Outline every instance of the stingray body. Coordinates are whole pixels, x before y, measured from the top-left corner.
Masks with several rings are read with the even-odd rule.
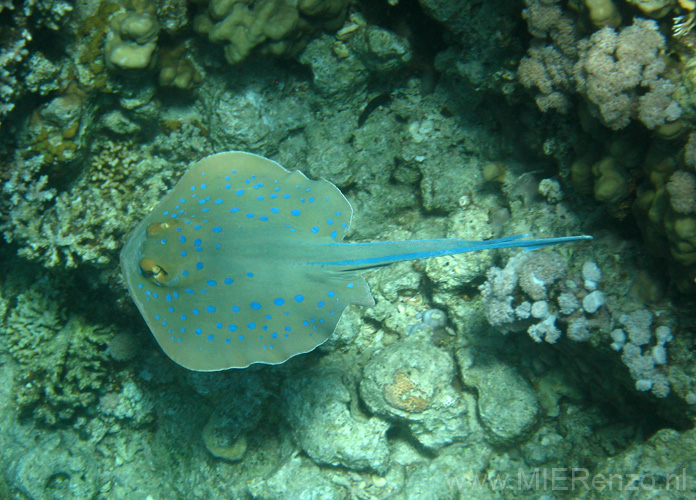
[[[194,165],[160,203],[130,234],[119,258],[127,286],[137,306],[162,349],[178,364],[196,371],[211,371],[246,367],[254,363],[279,364],[296,355],[313,350],[332,334],[345,308],[352,303],[367,306],[375,304],[368,286],[359,272],[401,261],[505,247],[524,247],[529,249],[590,238],[586,236],[526,240],[519,236],[479,242],[454,239],[443,239],[364,243],[340,243],[351,223],[352,207],[336,186],[325,180],[310,180],[298,171],[290,172],[271,160],[250,153],[228,152],[208,156]]]

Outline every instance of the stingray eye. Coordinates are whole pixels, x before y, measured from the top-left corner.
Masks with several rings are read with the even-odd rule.
[[[146,276],[151,277],[157,282],[165,285],[168,281],[168,274],[166,270],[155,262],[153,259],[145,258],[140,261],[140,267],[142,271]]]
[[[146,229],[147,236],[159,236],[163,234],[170,226],[170,222],[164,222],[160,223],[156,222],[148,225]]]

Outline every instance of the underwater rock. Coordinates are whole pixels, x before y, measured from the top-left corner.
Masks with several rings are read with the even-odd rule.
[[[346,500],[350,497],[346,489],[330,481],[321,469],[309,460],[300,456],[294,456],[282,465],[268,478],[253,478],[248,485],[249,491],[255,500],[293,500],[300,499],[323,500]]]
[[[376,354],[367,364],[360,385],[360,394],[367,407],[373,412],[386,418],[405,424],[415,438],[425,447],[436,450],[454,441],[464,440],[474,432],[470,427],[466,417],[469,405],[473,400],[467,402],[467,396],[457,393],[450,384],[454,375],[454,364],[449,354],[427,342],[404,341],[393,345]]]
[[[357,401],[342,379],[342,372],[317,369],[304,375],[287,380],[282,391],[283,397],[287,405],[286,414],[300,445],[315,462],[337,466],[343,466],[353,470],[372,469],[381,474],[385,473],[389,466],[389,452],[385,435],[389,425],[378,418],[366,418],[357,416]]]
[[[486,439],[493,445],[509,445],[528,437],[539,421],[541,414],[539,401],[533,388],[513,367],[484,352],[471,352],[461,348],[456,354],[458,363],[461,369],[462,379],[465,385],[476,388],[478,395],[478,417],[486,432]]]
[[[358,31],[358,34],[350,39],[347,45],[355,53],[370,72],[387,72],[401,69],[411,61],[412,57],[409,41],[388,30],[374,26],[366,26]]]
[[[25,453],[19,460],[10,466],[10,476],[15,487],[24,495],[31,500],[82,500],[94,498],[97,493],[99,484],[96,463],[88,454],[74,447],[66,447],[58,435],[53,435]]]
[[[335,47],[336,39],[328,35],[324,35],[310,42],[299,58],[300,62],[310,66],[313,74],[313,86],[322,95],[344,103],[353,102],[358,97],[364,95],[370,75],[361,60],[349,50],[340,57],[336,55]]]
[[[623,484],[625,489],[632,488],[643,493],[634,498],[659,498],[663,500],[677,500],[693,497],[695,489],[693,478],[693,472],[696,466],[693,451],[696,447],[696,433],[693,429],[683,432],[679,432],[672,429],[661,429],[646,441],[638,445],[630,447],[618,455],[608,458],[592,469],[592,478],[606,478],[607,486],[612,485]],[[605,488],[579,488],[578,500],[600,500],[607,497]]]

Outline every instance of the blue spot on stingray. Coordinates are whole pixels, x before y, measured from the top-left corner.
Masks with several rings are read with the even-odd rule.
[[[282,306],[285,302],[283,298],[275,298],[273,301],[273,303],[277,306]]]
[[[262,196],[258,196],[257,199],[257,201],[263,201],[264,199],[264,197]]]
[[[226,338],[225,341],[226,344],[228,344],[232,341],[231,340],[230,338]]]
[[[168,311],[170,312],[174,312],[174,308],[170,306],[169,308],[168,306]]]
[[[167,243],[167,239],[163,239],[159,242],[163,245]]]
[[[183,270],[182,273],[183,276],[186,277],[189,275],[189,271],[187,270]]]
[[[247,325],[250,330],[252,330],[256,328],[256,324],[253,322],[249,322],[248,325]]]
[[[309,321],[305,320],[302,321],[303,325],[308,326],[309,326]]]
[[[289,194],[284,194],[283,197],[284,199],[288,199],[292,196]]]
[[[195,333],[196,335],[200,335],[202,332],[203,331],[199,328],[197,328],[196,330],[195,328]]]
[[[240,307],[238,306],[232,306],[231,310],[234,312],[238,312],[240,311]]]
[[[219,322],[216,324],[216,328],[218,329],[222,329],[223,325],[221,322]]]
[[[198,238],[194,240],[194,246],[200,246],[202,241],[200,240],[202,239]]]
[[[276,199],[278,195],[275,193],[271,193],[269,196],[269,198],[274,199]]]
[[[211,334],[209,335],[208,335],[207,339],[208,341],[212,341],[214,338],[215,337]]]
[[[301,215],[301,214],[300,210],[296,209],[291,210],[291,212],[292,216],[297,216]]]
[[[178,201],[181,203],[185,203],[186,199],[184,198],[182,198]]]
[[[271,338],[275,338],[273,339],[277,338],[278,335],[277,332],[273,332],[271,336],[273,337]]]
[[[333,220],[332,219],[328,219],[327,222],[328,225],[332,225],[333,224]]]
[[[300,303],[304,300],[304,296],[300,294],[297,295],[296,294],[294,298],[296,302]]]
[[[191,186],[191,191],[195,191],[196,189],[196,187],[195,186]]]
[[[270,208],[270,210],[272,213],[278,213],[281,211],[278,208],[274,207]]]
[[[222,227],[218,226],[214,226],[212,229],[212,231],[216,233],[220,233],[222,231]]]
[[[215,249],[217,250],[221,248],[221,245],[219,244],[215,244],[214,246],[214,250]]]
[[[251,272],[247,272],[249,273],[246,273],[247,277],[251,278],[255,275]]]
[[[180,255],[182,256],[180,257],[185,257],[187,256],[187,252],[186,251],[182,251]]]
[[[186,288],[185,291],[187,294],[192,295],[194,294],[194,290],[190,288]]]
[[[210,279],[206,281],[206,283],[207,285],[212,287],[217,285],[217,281]]]
[[[322,301],[318,301],[317,306],[318,307],[320,308],[324,306],[326,304]]]
[[[254,216],[254,214],[252,213],[247,213],[246,216],[248,218],[253,218]]]
[[[194,315],[199,315],[200,312],[198,308],[194,308],[192,311]]]
[[[198,230],[201,229],[201,225],[199,224],[195,224],[194,226],[194,230]]]
[[[235,332],[238,328],[235,324],[231,324],[228,326],[228,330],[231,332]]]
[[[335,292],[333,291],[329,291],[327,295],[329,296],[327,297],[333,297],[335,296]]]
[[[239,197],[240,196],[244,194],[244,190],[242,189],[240,189],[236,191],[236,193]]]
[[[166,294],[165,298],[167,302],[171,302],[172,301],[172,297],[171,294]]]
[[[264,317],[265,319],[270,320],[272,319],[272,316],[270,314],[266,314]]]
[[[244,340],[245,336],[244,338],[244,335],[239,335],[238,339],[240,340]]]
[[[260,215],[259,220],[263,221],[267,221],[270,219],[266,216],[261,216]]]
[[[337,232],[336,231],[332,231],[330,235],[331,239],[336,238],[337,234]]]
[[[179,241],[180,243],[184,243],[186,242],[186,238],[183,234],[182,236],[180,236]]]
[[[196,268],[197,270],[201,270],[205,267],[204,266],[203,262],[197,262],[196,264]]]
[[[235,213],[240,211],[240,208],[237,207],[229,209],[230,213]]]
[[[310,202],[310,203],[315,201],[315,198],[314,197],[310,197],[308,201]]]
[[[228,190],[231,188],[231,184],[227,184],[223,187]]]
[[[225,175],[224,180],[228,181],[230,180],[230,176],[226,176]]]
[[[214,306],[210,305],[207,306],[206,307],[206,311],[210,313],[214,313],[216,310],[216,309]]]
[[[289,332],[291,331],[291,327],[289,326],[285,326],[284,329],[285,331]]]
[[[205,184],[201,184],[201,188],[203,189],[206,189],[207,187],[207,185]]]
[[[316,234],[317,233],[319,232],[319,228],[316,226],[315,226],[311,228],[311,232]]]
[[[216,204],[222,204],[224,200],[222,199],[217,199],[213,202]]]
[[[252,303],[251,301],[250,307],[255,310],[258,310],[262,308],[261,304],[259,302],[253,301]]]
[[[233,279],[229,278],[225,278],[223,281],[223,283],[227,285],[231,285],[234,281]]]

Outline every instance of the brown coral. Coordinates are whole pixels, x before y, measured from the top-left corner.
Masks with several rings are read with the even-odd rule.
[[[696,211],[696,176],[683,170],[680,170],[672,174],[666,186],[669,196],[670,203],[675,212],[682,214],[688,214]]]

